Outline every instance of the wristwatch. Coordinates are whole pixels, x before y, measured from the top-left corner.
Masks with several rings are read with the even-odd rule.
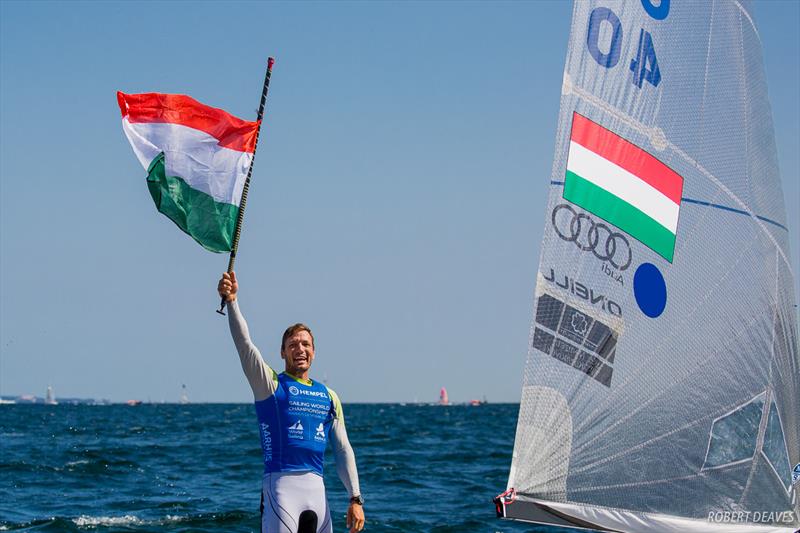
[[[350,498],[350,504],[354,503],[363,506],[364,502],[363,496],[359,495],[354,495],[354,496]]]

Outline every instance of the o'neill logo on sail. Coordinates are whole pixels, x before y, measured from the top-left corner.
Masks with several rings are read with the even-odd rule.
[[[579,114],[574,112],[563,197],[567,200],[579,206],[618,227],[672,263],[683,184],[683,178],[660,161],[642,149],[609,130]]]

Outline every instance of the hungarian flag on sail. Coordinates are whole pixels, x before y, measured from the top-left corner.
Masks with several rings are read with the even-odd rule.
[[[157,209],[209,251],[226,252],[232,249],[233,237],[243,188],[253,156],[259,123],[244,121],[222,110],[205,105],[188,96],[156,93],[128,94],[117,92],[118,103],[122,114],[122,127],[137,157],[147,172],[147,184]]]
[[[574,113],[563,196],[567,200],[581,207],[616,226],[644,244],[669,261],[673,260],[677,227],[683,184],[683,178],[660,161],[639,147],[578,113]]]

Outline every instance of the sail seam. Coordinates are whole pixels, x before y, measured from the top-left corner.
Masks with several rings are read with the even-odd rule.
[[[749,22],[755,34],[759,41],[759,43],[763,48],[763,44],[761,41],[760,35],[754,21],[750,15],[741,3],[737,0],[733,0],[733,2],[745,16]]]
[[[735,213],[750,216],[750,214],[746,211],[723,205],[703,200],[695,199],[686,197],[682,197],[681,201],[684,202],[710,207]],[[755,215],[755,217],[766,222],[782,229],[788,232],[788,227],[776,221],[761,215]]]
[[[706,476],[706,470],[688,475],[662,479],[625,483],[606,485],[572,489],[571,493],[593,492],[593,491],[623,488],[627,488],[641,486],[658,484],[668,482],[684,480]],[[728,464],[724,466],[738,466],[741,464],[752,460],[752,458]]]
[[[743,210],[720,204],[715,203],[705,200],[696,199],[687,197],[681,197],[681,203],[685,202],[707,207],[718,209],[743,215],[750,216],[748,212]],[[759,219],[784,230],[789,232],[788,227],[776,221],[762,215],[754,215]],[[558,180],[551,180],[549,184],[559,186],[564,186],[565,182]]]
[[[757,215],[737,196],[698,162],[692,158],[681,149],[668,141],[669,145],[680,155],[687,161],[694,165],[696,169],[702,173],[723,191],[754,219],[755,223],[759,226],[778,251],[785,263],[792,277],[794,277],[794,272],[792,268],[791,262],[773,236],[764,225]]]

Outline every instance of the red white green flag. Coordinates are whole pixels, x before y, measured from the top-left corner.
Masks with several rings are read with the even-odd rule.
[[[118,92],[117,97],[122,116],[123,129],[137,157],[147,172],[147,184],[157,209],[208,250],[216,252],[230,252],[243,188],[254,151],[259,122],[244,121],[222,110],[205,105],[185,95],[150,93],[132,95]]]
[[[613,224],[644,244],[669,261],[673,259],[683,184],[683,178],[663,163],[642,149],[609,130],[579,114],[574,112],[563,197],[567,200]]]

